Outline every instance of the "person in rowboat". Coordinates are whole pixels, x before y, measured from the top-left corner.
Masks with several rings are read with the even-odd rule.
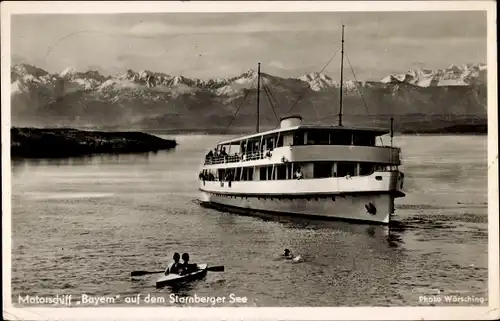
[[[285,249],[284,254],[283,256],[288,259],[292,259],[294,257],[290,250],[289,249]]]
[[[295,263],[303,261],[300,255],[294,256],[296,255],[292,254],[290,250],[286,249],[285,250],[285,254],[284,252],[283,257],[288,261],[286,262],[291,262]]]
[[[165,275],[172,274],[179,274],[182,268],[182,264],[179,262],[180,258],[180,254],[176,252],[173,256],[173,258],[174,262],[170,263],[166,270],[165,271]]]
[[[191,273],[198,270],[197,264],[190,264],[189,261],[189,254],[187,253],[183,253],[182,258],[183,262],[181,265],[181,270],[179,274],[182,275]]]

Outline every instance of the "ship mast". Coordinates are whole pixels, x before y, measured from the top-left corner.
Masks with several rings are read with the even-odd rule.
[[[258,63],[258,67],[257,84],[257,118],[256,131],[258,134],[259,130],[259,122],[260,102],[260,63]]]
[[[342,126],[342,118],[343,98],[343,65],[344,45],[344,25],[342,25],[342,31],[341,50],[341,60],[340,79],[340,100],[339,105],[340,103],[339,114],[339,126]]]

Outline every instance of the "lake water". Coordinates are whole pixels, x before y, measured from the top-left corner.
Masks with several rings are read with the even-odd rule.
[[[406,197],[397,199],[395,220],[390,227],[301,219],[266,219],[225,213],[200,207],[197,202],[199,165],[208,149],[223,136],[175,136],[179,144],[175,150],[141,155],[101,156],[60,160],[34,160],[12,163],[12,302],[17,304],[19,295],[43,296],[72,295],[73,304],[80,300],[82,294],[114,297],[116,304],[124,304],[137,295],[163,297],[170,307],[169,295],[226,297],[225,302],[216,306],[370,306],[431,305],[421,301],[421,297],[441,297],[451,294],[463,297],[487,299],[487,136],[395,136],[395,145],[402,147]],[[134,270],[163,270],[174,252],[189,252],[193,262],[225,266],[225,272],[209,272],[205,278],[180,288],[155,288],[156,274],[131,279],[130,272]],[[303,262],[292,264],[278,258],[285,247],[304,258]],[[232,304],[228,302],[230,294],[247,298],[248,303]],[[464,302],[447,304],[478,305]]]

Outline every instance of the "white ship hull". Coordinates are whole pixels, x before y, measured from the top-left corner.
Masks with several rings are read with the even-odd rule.
[[[336,196],[333,202],[331,197],[320,197],[317,199],[277,199],[250,197],[236,197],[216,195],[208,192],[203,192],[202,202],[214,207],[233,208],[236,210],[256,211],[273,214],[296,215],[315,217],[333,218],[340,219],[373,222],[385,224],[389,223],[391,214],[394,210],[393,200],[393,196],[387,194],[383,195],[361,196]],[[370,214],[365,206],[371,203],[376,207],[376,214]]]
[[[256,211],[272,214],[295,215],[361,221],[385,224],[389,223],[390,217],[394,212],[394,198],[405,194],[401,192],[403,179],[399,172],[381,172],[368,176],[347,178],[334,178],[303,180],[232,182],[230,188],[228,182],[202,182],[200,187],[202,204],[214,207],[231,208],[248,212]],[[344,189],[334,188],[340,186]],[[374,177],[383,178],[378,180]],[[307,185],[308,191],[304,190]]]

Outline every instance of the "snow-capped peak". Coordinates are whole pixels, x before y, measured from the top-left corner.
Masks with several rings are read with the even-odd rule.
[[[11,72],[12,92],[25,92],[30,88],[47,88],[48,91],[57,90],[59,95],[76,91],[112,88],[118,92],[124,88],[131,88],[140,92],[155,92],[173,92],[180,93],[204,91],[209,91],[220,96],[226,96],[232,99],[242,96],[248,90],[256,89],[257,70],[250,69],[236,77],[202,80],[195,78],[190,78],[180,75],[174,77],[164,73],[147,70],[136,72],[130,69],[120,76],[106,77],[94,70],[79,72],[70,66],[59,73],[49,73],[44,70],[28,64],[12,65]],[[381,83],[397,84],[404,83],[422,87],[443,86],[464,86],[486,83],[486,64],[461,64],[451,65],[444,69],[416,69],[399,74],[393,74],[382,79]],[[306,85],[314,91],[321,92],[329,92],[338,90],[339,82],[320,72],[312,72],[297,78],[283,78],[261,73],[263,84],[270,84],[271,90],[274,86],[288,90],[294,90],[296,84],[302,86]],[[345,81],[343,89],[348,90],[361,87],[370,86],[372,84],[354,81]]]
[[[485,70],[486,66],[486,64],[482,63],[467,63],[469,64],[464,64],[460,65],[452,64],[447,68],[444,70],[451,71],[460,72],[464,71],[479,70]]]
[[[250,69],[237,77],[232,79],[232,82],[239,85],[249,84],[254,81],[257,77],[258,76],[258,72],[252,69]]]
[[[36,77],[40,77],[48,75],[48,72],[40,68],[36,67],[32,65],[26,64],[22,63],[24,64],[20,64],[14,65],[12,66],[11,71],[16,73],[20,76],[24,76],[29,75]]]
[[[125,79],[134,80],[134,78],[138,78],[138,74],[132,70],[130,69],[129,68],[126,72],[118,76],[117,78],[123,80]]]
[[[72,67],[68,67],[61,71],[59,75],[61,77],[66,77],[74,75],[77,73],[76,69]]]
[[[452,64],[447,68],[445,69],[448,71],[461,72],[463,69],[458,66],[459,65]]]
[[[414,69],[402,74],[391,74],[381,80],[382,83],[406,83],[422,87],[437,86],[464,86],[476,83],[486,83],[486,64],[469,64],[459,65],[453,64],[444,69],[428,70],[430,69]]]
[[[317,72],[312,72],[310,73],[299,77],[299,79],[308,82],[313,81],[319,79],[325,81],[332,81],[332,79],[328,76],[325,74]]]
[[[338,83],[328,76],[322,73],[317,72],[313,72],[299,77],[299,79],[305,82],[309,83],[310,88],[315,91],[324,91],[338,86]]]
[[[257,71],[252,69],[248,69],[248,70],[239,76],[238,78],[254,79],[255,78],[258,76],[258,72]]]

